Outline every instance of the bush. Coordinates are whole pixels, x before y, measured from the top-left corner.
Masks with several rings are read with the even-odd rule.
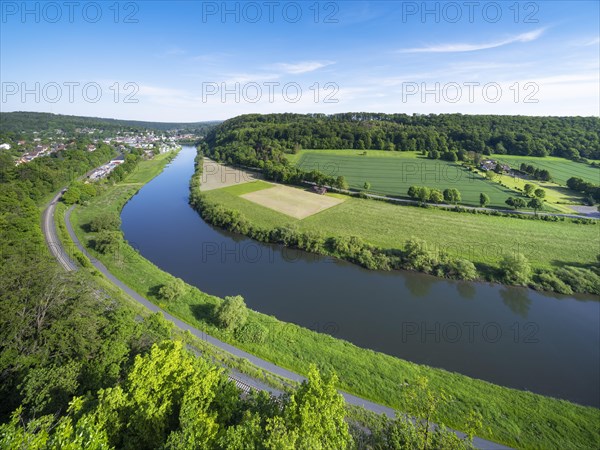
[[[527,285],[531,276],[531,267],[526,257],[519,253],[512,255],[505,255],[500,263],[500,270],[504,281],[509,284],[522,285]]]
[[[233,331],[245,325],[249,314],[246,306],[243,297],[238,295],[233,297],[227,296],[216,312],[216,321],[221,327],[229,331]]]
[[[84,268],[90,268],[94,267],[91,262],[83,253],[77,252],[75,254],[75,258],[80,265]]]
[[[315,233],[307,232],[302,232],[298,237],[298,247],[303,250],[315,253],[323,253],[324,251],[325,240],[323,236],[319,234]]]
[[[434,254],[426,249],[426,242],[417,238],[412,238],[407,241],[403,258],[403,265],[405,268],[431,273],[437,264],[437,259]]]
[[[443,202],[444,201],[443,192],[438,189],[431,189],[428,200],[433,203],[439,204]]]
[[[115,231],[120,229],[121,223],[121,219],[117,213],[105,213],[105,214],[95,217],[90,221],[89,226],[90,231],[95,232],[106,230],[111,230]]]
[[[271,230],[270,237],[270,241],[288,246],[297,247],[299,242],[300,237],[297,229],[288,227],[278,227]]]
[[[554,274],[562,281],[570,286],[574,292],[600,294],[600,276],[595,272],[589,269],[568,266],[557,269]]]
[[[73,186],[72,186],[62,195],[62,199],[64,203],[68,205],[72,205],[78,202],[79,202],[81,196],[81,192],[77,187]]]
[[[445,202],[452,204],[456,204],[461,201],[461,195],[459,191],[457,189],[453,188],[449,188],[444,190],[443,194]]]
[[[120,245],[121,239],[121,233],[114,231],[105,231],[100,232],[95,239],[94,244],[94,248],[99,252],[104,254],[115,253],[118,249]]]
[[[235,338],[239,341],[243,343],[255,343],[259,344],[264,343],[268,335],[268,329],[262,325],[254,322],[251,322],[246,324],[240,328],[235,332]]]
[[[563,294],[572,294],[573,292],[570,286],[565,283],[557,277],[555,273],[544,271],[535,275],[533,281],[533,286],[539,290],[552,291],[557,292]]]
[[[159,297],[168,301],[174,300],[178,297],[182,296],[186,290],[186,286],[184,281],[179,278],[175,278],[167,284],[161,286],[158,292]]]
[[[465,280],[473,280],[478,278],[478,274],[477,270],[472,262],[467,260],[458,258],[459,259],[451,259],[444,262],[444,267],[443,267],[445,276],[449,278]]]

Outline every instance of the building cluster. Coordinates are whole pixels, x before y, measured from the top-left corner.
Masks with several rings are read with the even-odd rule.
[[[178,140],[194,140],[196,135],[189,133],[158,133],[151,131],[134,132],[130,131],[118,131],[115,136],[90,138],[91,144],[87,145],[85,149],[90,152],[95,151],[100,143],[104,143],[112,146],[123,154],[130,149],[145,149],[147,154],[153,154],[157,148],[160,153],[166,153],[179,148]],[[34,132],[34,138],[29,142],[21,140],[16,144],[24,149],[23,154],[15,161],[16,165],[27,163],[36,158],[60,151],[75,143],[75,140],[67,143],[65,137],[45,134],[43,139],[37,136],[40,132]],[[105,130],[86,127],[76,129],[75,132],[80,135],[84,134],[91,135],[106,134]],[[12,146],[8,143],[0,144],[0,150],[10,150]],[[65,135],[63,130],[54,130],[57,135]]]
[[[176,134],[170,135],[160,134],[156,134],[152,131],[148,131],[146,132],[137,134],[130,132],[123,133],[111,138],[104,139],[104,143],[115,145],[124,144],[134,148],[149,149],[159,148],[160,153],[165,153],[180,147],[177,143],[180,140],[194,139],[194,134]]]
[[[510,172],[511,170],[510,166],[492,159],[486,159],[481,161],[480,166],[481,170],[486,171],[492,171],[496,170],[497,165],[500,165],[501,170],[504,172]]]
[[[119,159],[112,160],[100,167],[94,170],[87,178],[91,181],[96,181],[100,179],[104,178],[110,174],[117,167],[125,161],[121,158]]]
[[[21,157],[16,160],[15,165],[18,165],[29,162],[36,158],[60,151],[64,150],[66,147],[64,144],[55,143],[48,145],[38,145],[32,150],[23,154]]]

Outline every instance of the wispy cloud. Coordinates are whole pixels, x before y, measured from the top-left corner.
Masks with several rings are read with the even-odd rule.
[[[222,82],[229,83],[259,83],[267,81],[271,81],[279,79],[279,75],[272,73],[233,73],[225,76]]]
[[[188,52],[187,51],[179,47],[172,47],[156,54],[155,56],[159,58],[164,58],[176,56],[180,56],[184,55]]]
[[[330,61],[302,61],[304,62],[292,63],[280,63],[273,65],[273,67],[284,72],[288,74],[300,74],[312,72],[320,69],[327,66],[334,64],[334,62]]]
[[[545,30],[543,27],[539,29],[500,40],[484,43],[456,43],[426,46],[424,47],[403,49],[399,51],[402,53],[439,53],[462,52],[469,52],[496,48],[515,43],[524,43],[533,41],[537,39],[543,34]]]
[[[596,45],[600,44],[600,37],[595,37],[588,41],[583,44],[585,46],[589,46]]]

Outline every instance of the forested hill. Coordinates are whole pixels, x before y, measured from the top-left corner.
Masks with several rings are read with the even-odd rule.
[[[187,130],[201,133],[218,124],[218,121],[207,122],[181,123],[151,122],[75,116],[63,115],[49,113],[27,112],[11,112],[7,113],[0,113],[0,129],[5,132],[20,133],[25,133],[33,131],[39,132],[48,130],[59,129],[66,131],[71,131],[77,128],[89,127],[109,129],[121,129],[125,128],[136,129],[150,129],[163,131],[172,130]]]
[[[600,117],[546,117],[444,114],[438,115],[421,115],[362,113],[345,113],[332,115],[316,114],[301,115],[297,114],[244,115],[223,122],[208,134],[207,143],[212,151],[217,151],[223,159],[229,158],[233,161],[247,163],[274,158],[278,152],[291,152],[301,149],[373,149],[407,151],[411,150],[448,152],[473,151],[481,153],[491,153],[542,156],[551,155],[574,159],[584,158],[600,159]]]

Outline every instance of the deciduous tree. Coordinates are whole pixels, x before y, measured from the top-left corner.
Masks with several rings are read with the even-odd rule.
[[[224,328],[229,331],[233,331],[241,327],[246,323],[248,316],[248,311],[245,303],[243,297],[238,295],[239,296],[227,296],[217,310],[216,315],[217,322]]]

